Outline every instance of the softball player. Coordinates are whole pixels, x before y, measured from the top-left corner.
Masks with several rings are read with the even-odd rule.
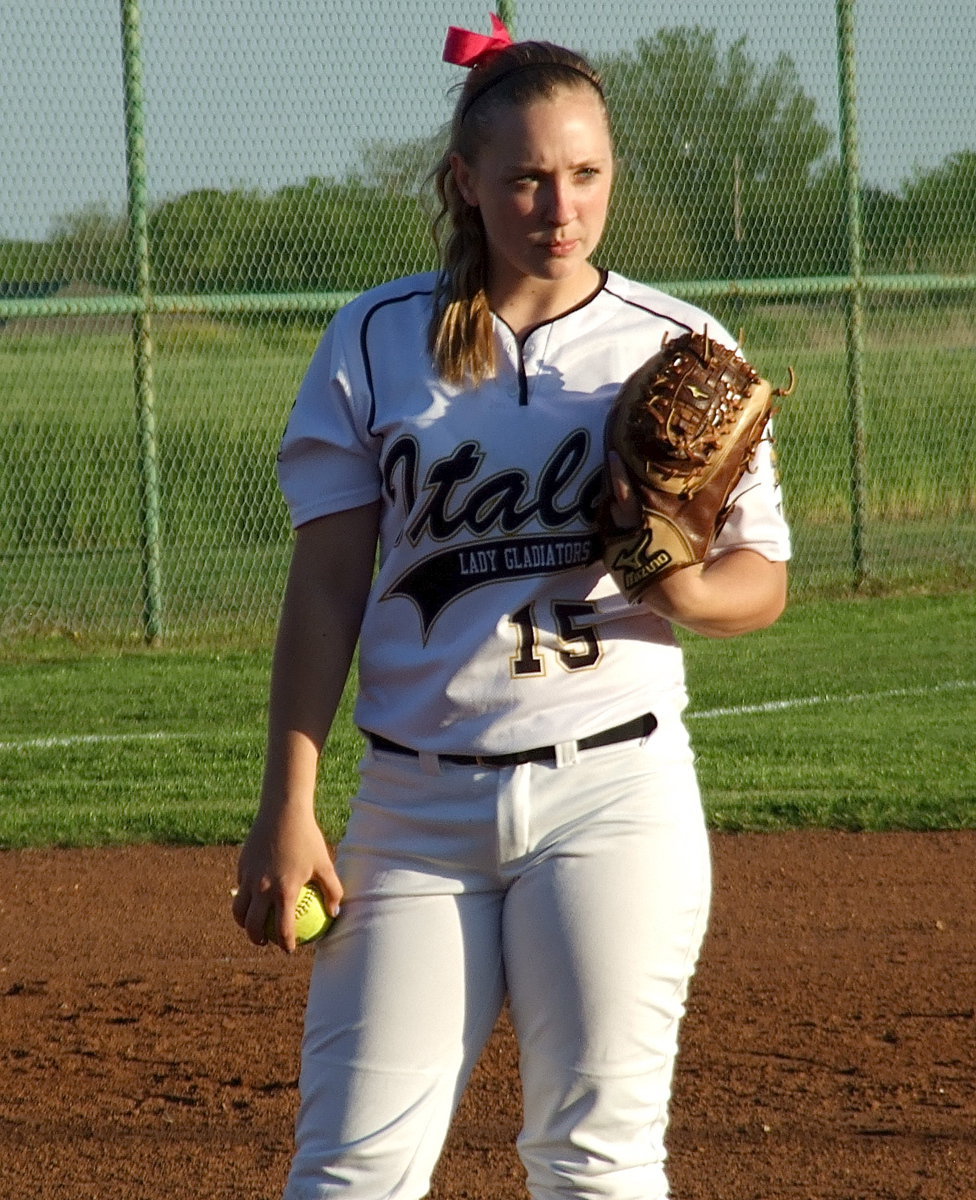
[[[452,30],[447,57],[473,67],[456,105],[450,148],[436,172],[448,227],[440,271],[394,281],[358,297],[332,320],[299,392],[279,454],[279,475],[297,532],[273,667],[266,777],[259,811],[241,855],[235,918],[261,944],[269,906],[279,908],[284,946],[294,948],[291,909],[301,884],[316,878],[341,917],[317,950],[306,1015],[297,1139],[287,1198],[417,1199],[424,1196],[462,1090],[507,996],[520,1047],[525,1114],[519,1145],[531,1196],[659,1200],[667,1195],[664,1137],[680,1017],[705,928],[709,896],[708,845],[689,741],[681,719],[687,693],[672,621],[712,637],[768,625],[783,609],[789,540],[767,444],[761,447],[707,565],[679,570],[630,607],[605,575],[593,526],[602,490],[604,417],[621,382],[669,336],[693,328],[732,341],[707,313],[591,264],[606,218],[614,162],[601,82],[583,58],[547,43],[509,43],[502,25],[489,40]],[[316,769],[357,643],[360,651],[356,721],[367,736],[360,785],[334,865],[312,811]]]

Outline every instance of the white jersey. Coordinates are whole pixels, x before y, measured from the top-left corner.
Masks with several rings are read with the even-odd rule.
[[[669,337],[694,329],[733,346],[735,341],[708,313],[610,272],[601,290],[585,304],[532,330],[522,345],[502,320],[495,318],[498,376],[475,388],[445,383],[434,371],[427,345],[435,275],[428,273],[394,281],[363,294],[336,314],[311,362],[288,423],[279,455],[279,479],[295,524],[382,499],[379,564],[361,629],[359,694],[355,717],[360,727],[423,752],[500,754],[585,737],[650,711],[675,721],[686,702],[682,654],[668,623],[639,605],[629,606],[603,568],[594,523],[601,487],[604,417],[622,382]],[[775,561],[788,559],[791,545],[768,440],[737,490],[734,509],[712,552],[748,547]]]

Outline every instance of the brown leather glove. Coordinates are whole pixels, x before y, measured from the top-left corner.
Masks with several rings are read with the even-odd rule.
[[[605,565],[622,593],[635,604],[650,585],[680,568],[702,562],[731,510],[728,498],[747,469],[773,411],[773,397],[791,392],[775,390],[735,351],[710,339],[706,334],[686,333],[669,341],[624,383],[607,417],[605,450],[618,454],[641,509],[638,524],[632,528],[618,528],[612,514],[613,497],[607,470],[607,494],[598,517]]]

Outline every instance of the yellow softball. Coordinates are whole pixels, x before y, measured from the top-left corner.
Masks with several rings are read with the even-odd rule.
[[[302,887],[296,903],[295,916],[295,926],[296,944],[303,945],[318,940],[327,932],[333,922],[333,918],[327,913],[323,895],[319,887],[312,881]],[[272,907],[268,913],[265,930],[270,941],[277,941],[276,910]]]

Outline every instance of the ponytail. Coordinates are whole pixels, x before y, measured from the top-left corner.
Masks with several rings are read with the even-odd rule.
[[[435,237],[441,248],[441,269],[435,294],[434,315],[430,328],[430,348],[439,373],[446,381],[460,385],[466,381],[476,386],[496,373],[494,325],[486,291],[488,268],[488,247],[479,210],[466,202],[459,192],[447,151],[435,170],[434,176],[441,209],[434,226]]]

